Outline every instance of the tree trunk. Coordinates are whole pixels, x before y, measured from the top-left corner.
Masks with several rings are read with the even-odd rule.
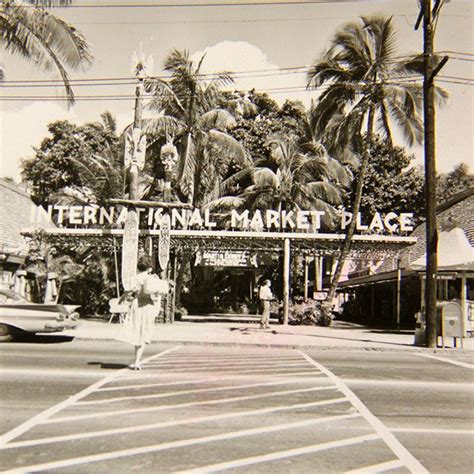
[[[372,105],[369,110],[366,140],[364,144],[364,152],[363,157],[359,171],[352,211],[352,219],[347,230],[346,235],[339,254],[335,271],[332,278],[326,301],[327,308],[329,312],[332,307],[338,284],[345,261],[349,253],[351,246],[353,237],[355,232],[357,217],[360,207],[365,177],[370,157],[370,145],[372,140],[374,117],[374,109]]]

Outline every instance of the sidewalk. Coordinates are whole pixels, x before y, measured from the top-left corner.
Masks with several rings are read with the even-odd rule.
[[[372,329],[363,326],[341,321],[334,321],[332,327],[306,326],[285,326],[274,324],[267,330],[260,330],[257,323],[227,322],[186,322],[180,321],[172,324],[156,324],[154,330],[153,341],[178,344],[228,345],[249,347],[256,346],[282,348],[299,348],[357,350],[414,351],[430,351],[430,349],[414,346],[414,334],[410,331],[397,332]],[[104,340],[114,340],[119,328],[119,324],[109,324],[104,321],[81,319],[79,327],[75,330],[62,333],[81,339]],[[474,351],[474,338],[464,339],[464,351]],[[447,338],[445,350],[454,351],[452,338]]]

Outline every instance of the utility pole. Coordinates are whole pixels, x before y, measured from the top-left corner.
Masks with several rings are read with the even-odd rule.
[[[424,71],[423,92],[424,114],[424,143],[425,165],[425,193],[426,215],[426,274],[425,297],[426,331],[426,343],[429,348],[437,347],[437,283],[438,261],[437,255],[438,239],[436,208],[437,203],[436,192],[435,126],[435,98],[434,79],[436,75],[449,58],[445,56],[439,64],[435,66],[434,47],[434,39],[435,21],[444,0],[434,0],[434,7],[432,7],[432,0],[419,0],[421,10],[415,28],[417,29],[423,17],[423,45]]]

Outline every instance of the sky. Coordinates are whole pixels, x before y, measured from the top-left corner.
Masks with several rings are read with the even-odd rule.
[[[302,100],[307,106],[318,92],[304,90],[305,80],[304,68],[317,60],[329,45],[335,31],[349,21],[356,21],[361,16],[377,14],[392,16],[397,35],[397,55],[420,54],[423,46],[423,29],[413,30],[419,12],[417,0],[378,1],[294,0],[266,2],[259,0],[204,0],[74,1],[72,7],[54,9],[55,14],[77,27],[89,42],[94,58],[92,66],[84,71],[70,71],[71,80],[89,80],[81,86],[77,83],[73,87],[78,102],[70,109],[61,98],[65,91],[60,87],[38,87],[41,83],[36,83],[34,87],[21,87],[14,81],[44,81],[53,77],[37,70],[24,60],[1,51],[1,59],[6,75],[6,82],[0,86],[0,93],[3,99],[0,103],[0,176],[20,180],[20,159],[32,157],[33,151],[48,134],[47,124],[56,120],[67,119],[77,124],[99,121],[101,113],[108,110],[116,117],[120,131],[133,120],[135,85],[129,80],[118,86],[116,78],[131,78],[132,56],[140,51],[153,58],[153,74],[160,75],[164,58],[174,48],[187,50],[194,59],[206,54],[203,66],[204,72],[233,71],[236,78],[234,88],[241,90],[255,89],[267,93],[281,104],[287,99]],[[438,84],[449,92],[450,97],[446,105],[436,111],[436,151],[438,172],[448,172],[463,161],[474,171],[473,137],[474,123],[474,29],[473,0],[453,0],[442,7],[435,34],[435,50],[449,55],[450,59],[440,73]],[[414,165],[423,165],[423,147],[409,148],[415,157]],[[90,79],[101,79],[92,87]],[[300,68],[289,73],[288,68]],[[400,136],[397,144],[404,145]],[[17,96],[28,97],[19,101]]]

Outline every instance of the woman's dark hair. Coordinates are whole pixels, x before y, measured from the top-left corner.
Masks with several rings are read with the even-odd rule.
[[[148,269],[148,268],[152,268],[152,262],[150,257],[146,255],[143,255],[139,257],[137,264],[137,269],[140,271],[144,271]]]

